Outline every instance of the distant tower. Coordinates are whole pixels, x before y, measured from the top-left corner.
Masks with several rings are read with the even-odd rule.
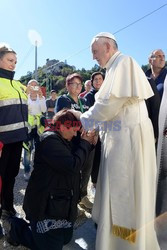
[[[29,39],[33,46],[35,46],[35,79],[38,80],[37,64],[37,46],[38,48],[41,44],[42,46],[42,40],[40,35],[37,31],[33,30],[29,30],[28,33],[28,35]]]

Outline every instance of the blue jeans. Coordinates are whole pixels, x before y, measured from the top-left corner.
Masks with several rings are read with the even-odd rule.
[[[25,173],[29,173],[31,168],[30,163],[32,150],[35,149],[39,141],[39,135],[37,133],[37,128],[36,128],[32,129],[32,130],[29,136],[29,141],[31,145],[30,144],[30,149],[29,151],[24,149],[24,156],[23,161],[24,169]]]
[[[25,173],[29,173],[30,171],[31,166],[30,165],[31,154],[32,150],[30,148],[30,151],[27,151],[25,148],[24,151],[24,156],[23,160],[24,170]]]

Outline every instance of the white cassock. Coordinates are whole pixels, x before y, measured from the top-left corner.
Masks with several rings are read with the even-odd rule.
[[[98,225],[96,240],[96,250],[160,250],[157,240],[156,234],[154,228],[155,204],[156,188],[156,168],[155,145],[152,125],[148,115],[144,99],[151,97],[153,93],[149,84],[142,70],[139,66],[132,58],[123,55],[119,52],[116,52],[109,61],[106,66],[106,77],[100,89],[95,97],[96,99],[95,104],[88,111],[81,115],[81,121],[84,127],[88,130],[95,127],[99,127],[102,146],[101,161],[94,204],[92,214],[93,219]]]

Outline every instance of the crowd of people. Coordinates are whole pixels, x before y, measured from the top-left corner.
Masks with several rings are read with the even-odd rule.
[[[148,61],[151,67],[145,73],[132,57],[123,55],[119,50],[115,36],[107,32],[101,32],[92,39],[91,44],[93,59],[97,61],[100,67],[105,70],[105,75],[100,71],[94,72],[84,85],[81,75],[75,72],[66,77],[66,85],[67,93],[59,96],[54,89],[50,91],[50,97],[46,99],[37,80],[31,78],[26,87],[20,82],[13,79],[17,58],[16,52],[4,44],[0,46],[0,188],[1,216],[0,237],[3,237],[3,226],[9,243],[16,246],[20,244],[34,250],[61,250],[72,238],[74,224],[78,215],[78,204],[92,211],[92,218],[97,228],[96,239],[96,250],[151,250],[161,250],[161,243],[159,239],[158,223],[167,211],[167,141],[167,112],[166,108],[167,92],[167,70],[165,66],[165,54],[160,48],[151,52]],[[15,229],[21,226],[20,220],[25,223],[23,219],[17,219],[17,212],[14,207],[14,189],[15,179],[19,172],[22,150],[23,150],[24,179],[28,182],[23,203],[23,208],[26,218],[31,223],[27,227],[27,235],[23,232]],[[95,190],[94,204],[88,199],[88,183],[90,179]]]

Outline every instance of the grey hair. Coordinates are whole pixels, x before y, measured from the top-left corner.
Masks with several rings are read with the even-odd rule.
[[[97,41],[102,44],[107,43],[108,43],[114,47],[114,49],[118,49],[118,45],[116,41],[110,38],[106,37],[95,37],[94,39],[93,37],[93,41],[92,39],[91,46],[94,42],[98,42]]]
[[[162,50],[163,49],[156,49],[152,51],[149,56],[149,59],[153,58],[155,56],[155,52],[160,51],[162,51],[164,53]]]
[[[84,84],[84,86],[90,85],[89,84],[88,85],[89,81],[91,86],[91,80],[86,80]]]

